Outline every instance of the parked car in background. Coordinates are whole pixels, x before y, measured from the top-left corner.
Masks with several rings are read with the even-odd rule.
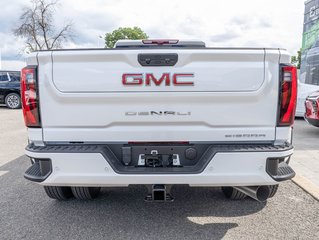
[[[295,117],[304,117],[305,113],[305,101],[308,96],[312,93],[318,90],[319,90],[319,86],[305,83],[298,81],[298,87],[297,104]]]
[[[314,126],[319,127],[319,91],[317,91],[311,94],[306,98],[305,105],[306,108],[305,119],[308,123]]]
[[[2,71],[1,69],[0,74],[0,104],[6,104],[7,107],[12,109],[16,109],[21,108],[20,86],[20,72],[18,71]]]

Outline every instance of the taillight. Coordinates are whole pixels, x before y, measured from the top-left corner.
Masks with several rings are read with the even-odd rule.
[[[306,114],[305,112],[306,117],[309,117],[313,115],[313,106],[311,101],[307,100],[306,99],[305,104]]]
[[[23,68],[21,72],[21,92],[22,106],[25,124],[28,127],[41,127],[40,117],[39,110],[39,98],[38,94],[37,75],[36,67],[32,66],[28,66],[24,68]]]
[[[297,71],[295,66],[287,65],[281,65],[280,89],[279,116],[278,125],[281,126],[289,126],[293,125],[294,121],[295,113],[296,109],[297,89]]]

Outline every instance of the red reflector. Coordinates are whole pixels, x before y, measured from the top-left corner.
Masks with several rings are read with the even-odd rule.
[[[21,92],[22,106],[25,124],[28,127],[41,127],[39,111],[39,107],[37,83],[36,68],[34,67],[26,67],[22,69],[21,74]]]
[[[159,45],[168,44],[177,44],[179,40],[175,40],[171,39],[172,40],[166,39],[160,39],[156,40],[142,40],[143,44],[155,44]]]
[[[289,126],[293,125],[294,121],[295,113],[296,109],[297,89],[297,74],[296,67],[292,66],[287,66],[285,65],[281,67],[281,75],[280,104],[280,110],[279,121],[278,125],[281,126]]]

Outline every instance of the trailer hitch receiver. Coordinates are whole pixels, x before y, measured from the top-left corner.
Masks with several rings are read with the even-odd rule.
[[[174,201],[174,199],[171,195],[170,192],[172,185],[155,184],[153,185],[147,185],[148,193],[146,197],[145,196],[145,201],[150,202],[170,202]]]

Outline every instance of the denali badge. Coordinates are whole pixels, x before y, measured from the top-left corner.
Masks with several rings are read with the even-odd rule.
[[[147,111],[143,112],[125,112],[125,115],[128,116],[150,116],[154,115],[163,116],[173,115],[182,116],[190,116],[191,114],[191,112],[184,112],[166,111]]]
[[[193,78],[195,74],[189,73],[178,73],[172,74],[168,73],[164,73],[159,77],[155,77],[153,73],[145,73],[147,74],[139,73],[126,73],[122,75],[122,84],[125,85],[133,85],[139,86],[141,85],[150,86],[152,85],[159,86],[163,84],[166,86],[174,85],[177,86],[193,86],[194,82],[190,80],[186,80],[185,78]]]

